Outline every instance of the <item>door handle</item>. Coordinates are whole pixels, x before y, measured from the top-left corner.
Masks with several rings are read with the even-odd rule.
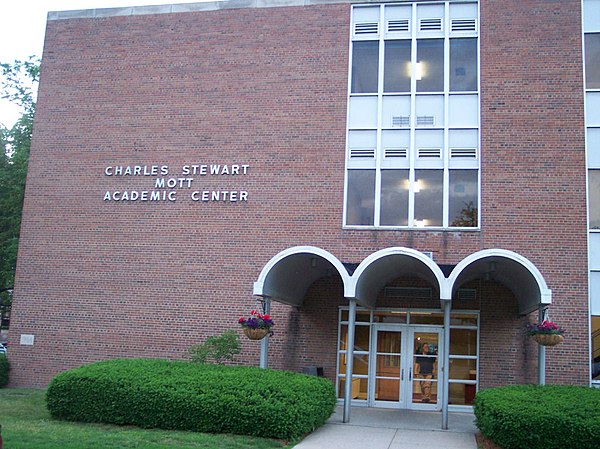
[[[412,381],[412,368],[410,368],[409,373],[409,381]]]
[[[403,382],[404,378],[404,369],[402,369],[401,372],[401,379]]]

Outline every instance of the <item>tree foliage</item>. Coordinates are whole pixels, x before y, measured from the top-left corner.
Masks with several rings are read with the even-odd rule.
[[[11,129],[0,126],[0,144],[2,150],[0,156],[0,290],[13,287],[21,219],[22,208],[35,109],[35,92],[39,75],[39,59],[31,57],[26,61],[15,61],[11,64],[5,63],[0,64],[0,97],[8,100],[21,107],[21,116]]]

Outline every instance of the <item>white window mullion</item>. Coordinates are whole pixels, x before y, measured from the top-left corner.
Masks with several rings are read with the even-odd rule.
[[[381,184],[381,165],[383,148],[382,147],[382,132],[383,110],[383,87],[384,81],[385,47],[385,41],[384,39],[385,33],[381,32],[379,36],[379,57],[378,80],[378,91],[377,95],[378,99],[377,114],[377,149],[375,158],[376,174],[375,182],[374,221],[374,226],[380,226]],[[380,5],[380,16],[379,21],[380,25],[380,29],[385,25],[385,14],[384,5]]]
[[[449,3],[446,1],[445,6],[444,47],[444,137],[443,160],[444,173],[443,180],[443,209],[442,226],[445,228],[449,227],[449,168],[449,112],[450,70],[450,46],[449,42],[450,16]]]
[[[418,27],[417,8],[417,3],[412,3],[412,18],[413,24],[411,28],[411,73],[410,96],[410,120],[409,163],[409,192],[408,223],[408,227],[414,227],[414,221],[415,199],[414,195],[415,175],[415,163],[417,150],[415,142],[416,110],[416,71],[415,71],[417,60],[417,31]]]

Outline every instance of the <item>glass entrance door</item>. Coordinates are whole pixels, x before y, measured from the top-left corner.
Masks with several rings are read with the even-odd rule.
[[[439,359],[442,330],[438,328],[392,324],[374,324],[371,344],[369,378],[369,397],[368,402],[370,406],[394,408],[410,408],[426,410],[439,410],[441,406],[441,400],[438,385]]]
[[[438,329],[417,329],[413,328],[411,331],[411,341],[412,369],[410,378],[412,379],[410,388],[412,393],[410,398],[411,408],[438,410],[441,408],[441,402],[439,380],[440,359],[439,359],[442,331]]]
[[[403,340],[403,328],[393,325],[381,325],[375,327],[374,334],[374,339],[372,348],[371,365],[373,367],[371,381],[371,395],[370,405],[374,406],[399,408],[403,406],[405,402],[404,397],[404,370],[402,349],[406,344]]]

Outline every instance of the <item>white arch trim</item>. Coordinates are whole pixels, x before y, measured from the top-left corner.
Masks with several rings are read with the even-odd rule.
[[[333,255],[329,252],[320,248],[312,246],[296,246],[285,249],[270,259],[263,268],[259,276],[257,281],[254,282],[253,291],[253,295],[263,296],[264,287],[264,283],[269,273],[274,266],[282,260],[290,256],[298,254],[311,254],[324,259],[331,263],[335,268],[341,277],[343,282],[344,290],[344,296],[348,297],[349,286],[350,282],[350,277],[344,265]]]
[[[455,283],[459,276],[468,266],[477,261],[489,257],[501,257],[510,259],[520,264],[529,271],[537,283],[540,293],[540,304],[551,304],[551,291],[548,287],[544,278],[536,266],[527,258],[517,253],[508,250],[500,249],[488,249],[479,251],[468,256],[459,262],[452,271],[447,280],[450,293],[451,294]]]
[[[430,257],[419,251],[410,248],[402,247],[390,247],[378,251],[370,255],[361,262],[350,279],[349,297],[355,298],[357,284],[364,272],[368,269],[370,265],[381,259],[391,255],[402,255],[411,257],[421,262],[428,267],[437,280],[440,290],[440,299],[445,300],[451,300],[451,290],[448,290],[448,283],[443,273],[440,268]]]

